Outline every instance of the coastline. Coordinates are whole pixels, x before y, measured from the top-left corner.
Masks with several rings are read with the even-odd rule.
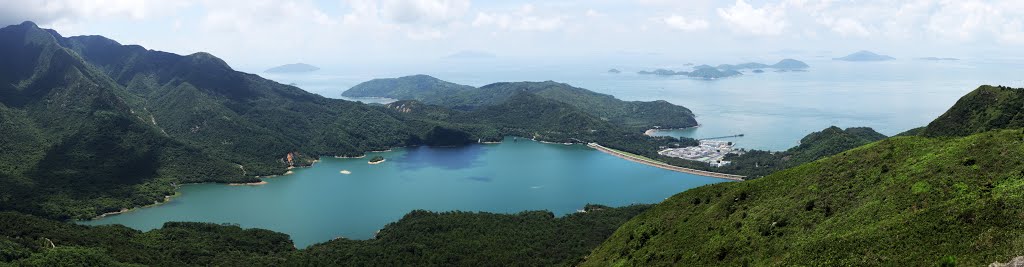
[[[643,158],[633,155],[611,149],[600,145],[596,143],[589,143],[587,146],[608,154],[634,162],[673,171],[697,175],[714,178],[726,179],[736,181],[744,181],[745,176],[713,172],[693,169],[676,166]]]
[[[649,129],[644,132],[645,137],[646,136],[653,136],[652,134],[656,133],[659,131],[681,130],[696,128],[702,126],[700,124],[693,126],[689,127],[677,128],[667,128]]]
[[[230,183],[227,185],[232,186],[255,186],[267,184],[269,182],[263,181],[262,180],[258,182],[246,183]]]
[[[176,188],[174,194],[170,195],[165,195],[163,201],[156,201],[152,204],[147,205],[138,207],[128,208],[123,208],[117,211],[103,213],[92,218],[85,220],[76,220],[79,221],[89,221],[101,219],[108,216],[112,216],[135,211],[135,210],[152,207],[164,204],[172,200],[172,198],[179,196],[181,194]]]
[[[373,165],[382,163],[386,161],[386,159],[382,159],[382,160],[374,162],[368,162],[368,164],[373,164]]]

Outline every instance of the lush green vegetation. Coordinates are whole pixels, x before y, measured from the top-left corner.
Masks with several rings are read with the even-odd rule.
[[[1016,94],[1018,89],[983,86],[965,97],[928,127],[949,136],[924,137],[912,135],[928,129],[915,130],[747,182],[714,184],[680,193],[631,220],[589,256],[585,265],[870,265],[984,265],[1024,254],[1021,237],[1017,233],[1024,229],[1024,139],[1024,131],[1012,120],[987,119],[950,121],[952,117],[977,118],[961,115],[972,108],[986,114],[1013,114],[1018,107],[982,97],[992,91]],[[843,131],[864,138],[879,137],[867,128]],[[804,139],[818,139],[839,134],[838,129],[827,130]],[[959,122],[964,128],[982,132],[966,136],[955,130]],[[1005,94],[999,100],[1009,100]]]
[[[596,93],[585,89],[573,87],[567,84],[552,82],[529,82],[495,83],[478,88],[450,83],[425,75],[417,75],[390,79],[377,79],[360,84],[343,93],[344,96],[374,97],[384,97],[402,100],[416,100],[426,104],[435,105],[465,111],[471,111],[504,104],[527,94],[560,103],[598,119],[610,122],[617,127],[623,127],[636,131],[641,131],[659,126],[665,128],[682,128],[696,125],[692,112],[684,107],[674,105],[665,101],[642,102],[638,101],[622,101],[609,95]]]
[[[538,211],[513,214],[414,211],[400,220],[385,227],[374,240],[337,239],[298,251],[286,235],[262,229],[242,229],[237,226],[202,223],[166,223],[163,228],[142,232],[121,226],[81,226],[10,212],[0,213],[0,265],[7,263],[28,266],[123,266],[136,265],[159,266],[382,266],[427,265],[491,265],[502,262],[529,265],[570,265],[578,262],[627,220],[647,209],[648,205],[617,208],[588,205],[585,213],[578,213],[556,218],[549,212]]]
[[[991,86],[985,85],[980,87],[958,100],[954,106],[931,123],[919,133],[924,136],[964,136],[996,129],[1017,128],[1024,127],[1024,90],[1000,86]]]
[[[739,183],[723,183],[693,189],[674,196],[628,222],[588,257],[588,266],[629,265],[737,266],[742,265],[927,265],[953,259],[959,264],[974,266],[1005,260],[1024,253],[1019,232],[1024,231],[1024,189],[1024,131],[1016,129],[992,131],[959,138],[894,137],[814,162],[785,170],[760,179]]]
[[[368,161],[371,163],[375,163],[380,162],[385,160],[384,157],[380,156],[374,156]]]
[[[510,134],[557,142],[608,141],[628,150],[650,150],[670,142],[687,142],[673,139],[641,137],[639,125],[662,122],[694,125],[690,110],[664,102],[628,102],[554,82],[501,84],[471,90],[477,95],[461,98],[481,100],[483,91],[504,97],[506,101],[465,111],[430,105],[423,113],[385,106],[330,99],[232,69],[227,63],[205,52],[184,56],[118,43],[100,36],[61,37],[58,33],[26,23],[0,29],[0,82],[0,147],[6,152],[0,156],[0,210],[12,210],[58,219],[89,218],[103,213],[150,204],[172,194],[179,184],[201,182],[256,182],[258,176],[281,174],[289,167],[309,165],[320,155],[357,156],[367,151],[414,145],[450,146],[497,140]],[[624,127],[594,113],[630,120],[636,128]],[[576,105],[553,99],[574,99]]]
[[[447,82],[427,75],[414,75],[398,78],[386,78],[376,79],[358,84],[342,93],[343,96],[352,97],[383,97],[401,100],[416,100],[429,103],[433,103],[433,99],[438,99],[457,94],[463,91],[475,89],[475,87]]]

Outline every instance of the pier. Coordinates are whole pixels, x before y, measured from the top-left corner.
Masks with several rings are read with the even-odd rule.
[[[698,140],[707,140],[722,139],[727,138],[742,137],[745,135],[743,134],[735,134],[737,135],[722,136],[706,138],[695,139]]]

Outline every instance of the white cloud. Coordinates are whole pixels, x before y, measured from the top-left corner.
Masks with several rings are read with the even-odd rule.
[[[785,6],[767,4],[761,8],[755,8],[743,0],[737,0],[734,5],[727,9],[719,8],[717,10],[718,15],[730,25],[735,31],[755,35],[765,36],[780,35],[784,31],[787,26],[785,19]]]
[[[337,24],[337,20],[324,13],[312,2],[307,0],[293,1],[239,1],[207,0],[203,4],[207,11],[200,24],[204,30],[220,32],[244,32],[248,33],[283,32],[293,31],[297,28],[316,26],[325,26]]]
[[[565,22],[562,16],[545,16],[536,14],[534,6],[528,4],[523,6],[517,11],[509,13],[496,13],[480,12],[472,22],[472,26],[477,27],[495,27],[501,30],[512,31],[540,31],[545,32],[557,30],[564,26]]]
[[[701,19],[697,19],[689,20],[684,17],[677,15],[673,15],[663,19],[664,23],[670,27],[676,29],[686,31],[694,31],[707,29],[709,27],[709,23],[705,20]]]
[[[128,18],[136,20],[144,19],[152,16],[169,14],[180,8],[191,5],[191,1],[128,0],[96,0],[92,1],[74,0],[25,1],[20,0],[0,0],[0,24],[6,25],[19,23],[23,21],[30,20],[42,25],[57,23],[68,24],[84,19],[117,18]]]
[[[380,6],[380,14],[385,18],[396,23],[409,24],[446,24],[456,20],[462,18],[470,7],[470,0],[383,0]]]
[[[836,19],[829,17],[819,19],[819,22],[829,28],[834,32],[839,34],[842,36],[848,36],[865,37],[870,35],[870,31],[858,21],[850,18],[842,18]]]

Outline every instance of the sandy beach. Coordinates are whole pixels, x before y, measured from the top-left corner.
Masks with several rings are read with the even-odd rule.
[[[260,182],[244,183],[230,183],[227,185],[232,186],[254,186],[267,184],[269,182],[263,181],[258,181]]]
[[[695,128],[700,126],[699,123],[698,125],[690,127],[680,128],[667,128],[653,129],[649,129],[644,132],[644,135],[651,136],[659,131],[677,130],[681,130]]]

